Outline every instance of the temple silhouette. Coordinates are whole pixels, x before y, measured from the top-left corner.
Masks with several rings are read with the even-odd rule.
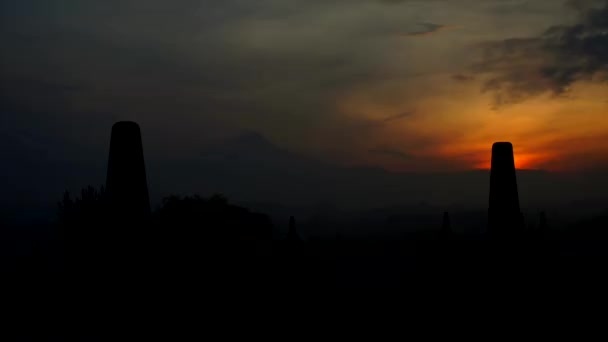
[[[520,208],[513,149],[512,143],[506,142],[498,142],[493,145],[492,150],[489,203],[488,216],[488,233],[494,236],[503,236],[510,235],[522,230],[524,225],[523,218]]]

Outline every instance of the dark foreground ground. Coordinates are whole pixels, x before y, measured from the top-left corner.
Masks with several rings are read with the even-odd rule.
[[[148,330],[153,321],[199,317],[195,326],[215,320],[229,321],[246,312],[245,321],[272,319],[265,312],[280,306],[286,308],[273,313],[304,312],[303,306],[315,304],[317,314],[325,314],[324,305],[341,301],[360,309],[369,299],[377,305],[394,305],[398,303],[416,303],[430,309],[456,300],[464,307],[493,300],[527,302],[543,298],[555,303],[582,296],[596,298],[606,290],[606,267],[608,263],[608,238],[597,230],[590,232],[536,232],[507,237],[429,233],[411,234],[392,239],[344,239],[300,241],[249,238],[229,239],[217,237],[206,239],[200,235],[167,233],[163,228],[140,228],[137,234],[69,238],[48,227],[29,226],[16,228],[3,227],[1,263],[5,309],[11,312],[11,318],[25,324],[20,333],[52,335],[60,339],[68,334],[97,338],[118,326]]]
[[[309,241],[261,239],[250,237],[231,239],[214,236],[207,239],[199,234],[167,234],[163,231],[143,228],[138,233],[107,236],[80,236],[68,239],[44,226],[4,227],[1,242],[1,271],[9,282],[29,282],[28,286],[41,291],[65,280],[73,278],[86,279],[100,278],[119,283],[123,280],[147,282],[149,287],[160,286],[178,286],[220,289],[234,287],[244,290],[250,288],[259,291],[278,292],[299,288],[309,291],[320,291],[382,289],[401,289],[411,287],[467,287],[479,285],[478,281],[513,281],[524,280],[528,283],[550,281],[566,282],[575,278],[578,282],[603,280],[608,260],[608,236],[595,232],[575,233],[570,231],[529,233],[511,236],[466,235],[431,233],[414,233],[393,238],[347,239],[318,239]]]

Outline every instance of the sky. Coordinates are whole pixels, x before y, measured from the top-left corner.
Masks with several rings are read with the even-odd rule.
[[[211,142],[244,132],[258,132],[280,147],[335,164],[373,166],[390,170],[431,172],[488,168],[493,141],[513,141],[517,168],[571,171],[604,168],[608,155],[608,85],[608,1],[577,0],[174,0],[0,0],[0,134],[17,154],[34,151],[50,159],[94,159],[106,151],[112,122],[133,119],[141,124],[147,158],[163,160],[196,156]]]

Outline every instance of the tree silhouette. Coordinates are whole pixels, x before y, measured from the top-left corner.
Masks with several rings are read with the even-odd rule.
[[[62,199],[58,204],[58,217],[61,223],[68,223],[91,224],[101,219],[108,214],[108,206],[106,194],[104,186],[101,186],[98,190],[92,186],[87,187],[82,189],[79,197],[72,200],[69,191],[65,191]]]
[[[58,204],[58,228],[61,241],[63,241],[64,247],[70,262],[75,267],[81,267],[82,264],[99,264],[104,257],[105,251],[110,248],[109,243],[112,240],[107,231],[109,212],[107,194],[103,185],[98,189],[91,186],[82,189],[80,193],[80,197],[72,198],[69,192],[65,191],[62,199]]]

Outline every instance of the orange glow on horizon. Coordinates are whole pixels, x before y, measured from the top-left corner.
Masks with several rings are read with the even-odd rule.
[[[456,87],[452,84],[447,84],[440,74],[419,80],[419,88],[396,84],[383,91],[380,96],[375,89],[360,89],[339,99],[338,109],[347,119],[365,123],[360,127],[371,127],[366,132],[365,145],[359,148],[365,152],[377,146],[385,146],[413,158],[399,158],[399,154],[375,156],[371,163],[397,170],[428,170],[433,171],[450,170],[491,169],[491,150],[494,142],[507,141],[513,143],[516,168],[552,171],[574,171],[608,164],[608,103],[605,99],[608,88],[605,84],[578,83],[567,96],[558,97],[547,94],[527,99],[521,102],[494,108],[492,94],[480,94],[481,83],[472,82]],[[417,95],[403,98],[396,96],[384,101],[386,94],[399,94],[400,90],[404,93]],[[422,85],[433,86],[433,91],[430,95],[422,92]]]
[[[519,153],[515,152],[514,155],[515,165],[516,169],[534,170],[535,169],[544,169],[541,167],[551,160],[548,155],[544,154],[536,153]],[[476,169],[482,169],[487,170],[491,169],[491,155],[484,160],[480,162],[473,167]]]

